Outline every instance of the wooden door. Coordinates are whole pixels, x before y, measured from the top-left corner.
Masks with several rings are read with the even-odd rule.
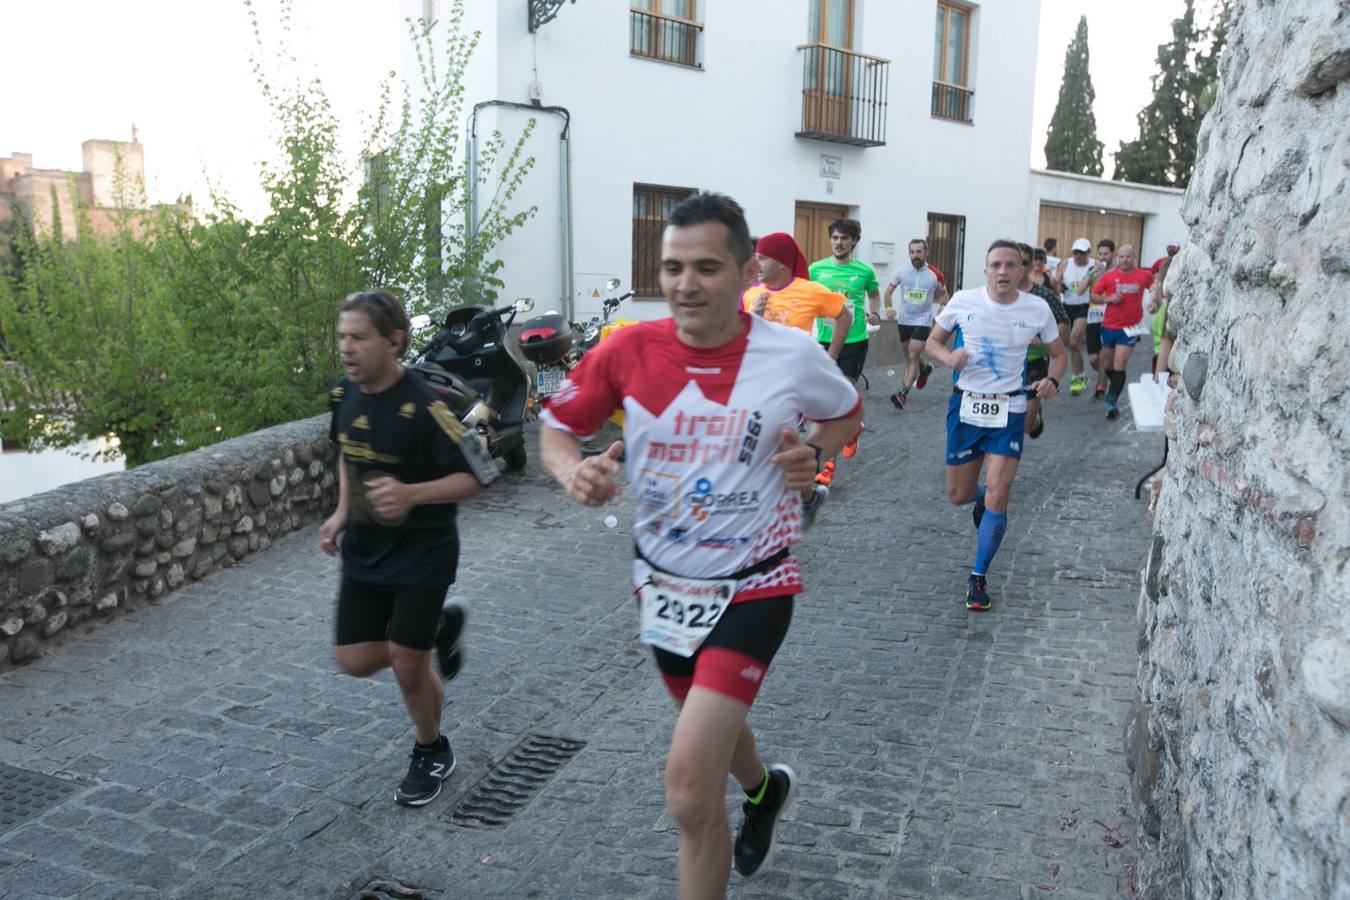
[[[808,264],[832,255],[828,230],[829,224],[837,219],[848,217],[848,207],[836,205],[812,203],[797,201],[794,218],[794,236],[806,259]]]
[[[853,24],[853,0],[811,0],[808,27],[808,43],[827,45],[806,49],[804,93],[804,130],[849,135],[851,128],[852,57],[846,51],[852,48],[851,39]]]
[[[1043,247],[1045,239],[1058,238],[1057,257],[1069,257],[1072,241],[1085,236],[1092,242],[1094,256],[1097,243],[1103,239],[1111,239],[1119,246],[1129,244],[1139,250],[1143,234],[1144,219],[1142,215],[1125,212],[1064,206],[1042,203],[1040,208],[1038,242]]]

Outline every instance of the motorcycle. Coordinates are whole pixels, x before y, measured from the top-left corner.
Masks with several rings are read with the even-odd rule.
[[[468,460],[477,475],[488,475],[478,469],[490,466],[492,479],[498,475],[491,458],[500,457],[511,472],[523,469],[528,459],[522,427],[530,391],[530,379],[506,347],[507,330],[517,314],[530,311],[535,303],[529,298],[520,298],[511,305],[496,309],[465,307],[451,311],[426,345],[409,360],[409,369],[425,380],[443,399],[468,432],[474,433],[484,453]],[[415,326],[430,324],[430,319],[418,316],[412,321]]]
[[[586,323],[569,322],[559,313],[550,313],[527,320],[522,326],[519,341],[522,355],[537,366],[535,388],[538,396],[543,399],[556,393],[567,376],[580,362],[583,357],[615,329],[633,324],[635,320],[619,319],[611,321],[611,317],[623,301],[633,296],[635,292],[629,291],[621,295],[610,297],[602,301],[601,315],[593,317]],[[617,278],[606,281],[605,290],[611,292],[619,288],[620,282]],[[616,424],[622,424],[622,413],[616,413]]]

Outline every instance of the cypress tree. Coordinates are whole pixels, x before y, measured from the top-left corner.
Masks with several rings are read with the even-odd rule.
[[[1089,70],[1088,28],[1086,17],[1081,16],[1073,39],[1067,48],[1062,82],[1055,111],[1048,129],[1045,150],[1047,169],[1100,177],[1103,170],[1102,156],[1103,146],[1097,137],[1094,109],[1095,94]]]
[[[1172,22],[1172,41],[1158,46],[1157,73],[1151,78],[1155,97],[1138,115],[1139,135],[1134,140],[1121,143],[1115,157],[1114,179],[1185,188],[1194,170],[1200,125],[1213,100],[1218,78],[1218,61],[1226,41],[1227,3],[1216,13],[1209,54],[1200,53],[1199,45],[1204,35],[1195,23],[1194,0],[1185,0],[1184,14]]]

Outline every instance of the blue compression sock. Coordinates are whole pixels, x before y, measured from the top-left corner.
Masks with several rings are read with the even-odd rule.
[[[989,567],[998,550],[1005,532],[1008,513],[986,510],[979,527],[977,552],[972,574],[986,575]]]

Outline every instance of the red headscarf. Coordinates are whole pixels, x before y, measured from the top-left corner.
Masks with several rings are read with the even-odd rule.
[[[778,232],[762,236],[756,244],[755,252],[775,260],[791,269],[795,277],[805,279],[809,278],[808,264],[795,239],[787,233]]]

